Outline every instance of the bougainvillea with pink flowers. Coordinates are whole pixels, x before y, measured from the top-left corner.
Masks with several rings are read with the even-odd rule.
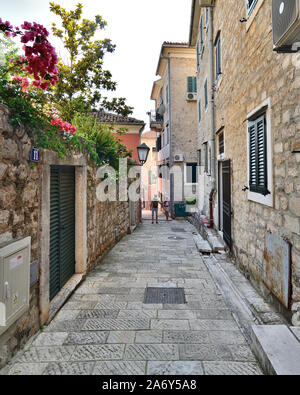
[[[54,125],[59,127],[60,131],[63,131],[68,133],[73,134],[76,132],[76,127],[71,125],[70,123],[62,121],[61,119],[52,119],[51,121],[51,125],[55,126]]]
[[[58,67],[57,69],[58,58],[55,49],[48,40],[49,32],[41,25],[35,22],[31,23],[29,22],[25,22],[21,25],[21,29],[18,27],[13,27],[9,21],[3,22],[0,17],[0,31],[3,31],[7,37],[12,37],[21,36],[20,42],[24,44],[23,49],[25,53],[25,57],[19,57],[17,64],[30,75],[33,76],[33,80],[32,85],[45,91],[50,85],[55,86],[58,81]],[[27,44],[32,43],[32,46]]]

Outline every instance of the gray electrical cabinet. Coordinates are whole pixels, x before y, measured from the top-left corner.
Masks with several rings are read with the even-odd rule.
[[[31,237],[27,237],[27,238],[13,242],[0,248],[0,335],[6,331],[17,319],[29,309],[30,276],[30,259]]]

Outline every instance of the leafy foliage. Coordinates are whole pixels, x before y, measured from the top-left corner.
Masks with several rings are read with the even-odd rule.
[[[59,80],[57,84],[49,98],[57,107],[64,119],[70,122],[77,113],[86,113],[92,109],[103,109],[116,112],[124,116],[126,116],[132,113],[132,107],[126,106],[124,98],[115,98],[110,100],[102,95],[102,91],[116,91],[116,84],[112,79],[110,71],[103,69],[103,61],[105,54],[114,52],[115,48],[110,39],[96,40],[93,39],[97,31],[105,29],[106,23],[100,15],[96,15],[94,21],[82,18],[82,10],[83,6],[79,3],[74,11],[68,11],[52,1],[50,4],[50,10],[61,19],[61,28],[58,28],[53,22],[52,31],[55,36],[61,39],[68,54],[69,65],[59,61],[58,67],[59,73]]]
[[[77,135],[82,137],[86,141],[86,145],[91,155],[98,165],[103,166],[101,165],[109,164],[117,170],[119,165],[119,158],[131,158],[132,153],[127,150],[126,146],[121,143],[120,136],[125,132],[121,131],[115,134],[112,134],[113,127],[104,124],[100,124],[94,116],[89,115],[87,116],[77,116],[72,120],[72,124],[77,127]],[[96,157],[93,153],[93,146],[96,150]]]
[[[78,136],[62,133],[57,126],[51,124],[51,118],[43,113],[42,108],[43,104],[39,101],[39,96],[34,90],[27,92],[23,92],[20,83],[16,80],[11,82],[7,80],[7,68],[0,67],[0,103],[7,105],[10,110],[10,124],[15,128],[24,125],[29,136],[32,137],[37,147],[57,151],[59,156],[63,158],[68,154],[73,152],[77,148],[81,148],[81,144]]]

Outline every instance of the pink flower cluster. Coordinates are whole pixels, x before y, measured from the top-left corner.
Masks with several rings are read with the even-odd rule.
[[[12,76],[12,81],[16,81],[20,84],[22,92],[27,92],[28,90],[28,88],[30,84],[28,79],[23,77],[23,78],[18,76],[14,76],[13,78]]]
[[[20,26],[24,30],[24,34],[17,26],[14,31],[14,27],[7,21],[4,23],[0,17],[0,31],[3,31],[6,35],[15,37],[18,34],[22,35],[21,40],[24,44],[23,48],[25,52],[25,58],[21,57],[17,63],[22,64],[24,69],[30,74],[34,76],[33,86],[46,90],[51,85],[55,86],[58,80],[58,71],[57,67],[58,59],[56,52],[54,48],[47,39],[49,32],[41,25],[34,22],[33,23],[25,22]],[[30,42],[34,42],[32,46],[26,44]]]
[[[13,31],[13,27],[10,23],[9,21],[3,22],[1,18],[0,19],[0,30],[4,32],[4,34],[8,37],[14,37],[18,34],[14,32]]]
[[[48,31],[41,25],[34,22],[34,23],[25,22],[21,27],[25,32],[21,39],[22,43],[26,44],[29,42],[34,42],[32,46],[24,45],[25,55],[28,65],[26,68],[27,72],[34,75],[34,80],[33,85],[44,90],[48,88],[50,84],[54,86],[58,80],[58,71],[57,67],[58,59],[56,52],[54,48],[47,39],[49,35]]]
[[[52,119],[51,122],[52,125],[55,126],[59,126],[60,130],[60,131],[64,131],[68,133],[73,134],[76,132],[76,128],[77,127],[73,126],[67,122],[65,122],[60,119]]]

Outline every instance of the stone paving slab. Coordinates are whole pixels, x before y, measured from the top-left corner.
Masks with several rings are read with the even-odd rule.
[[[93,332],[87,331],[89,332],[74,332],[68,333],[66,338],[65,339],[63,344],[66,345],[86,345],[90,344],[93,345],[97,345],[103,343],[105,343],[108,337],[109,332],[105,331],[99,331]]]
[[[46,363],[16,363],[10,369],[9,368],[8,375],[22,375],[20,376],[27,375],[42,375],[46,368],[48,364]]]
[[[170,362],[162,361],[149,361],[148,365],[147,374],[150,375],[204,375],[202,363],[197,361],[174,361]]]
[[[168,345],[164,344],[141,344],[137,345],[130,345],[126,346],[125,354],[124,359],[127,360],[163,360],[168,361],[175,360],[179,360],[178,346],[173,344]]]
[[[131,235],[126,237],[109,252],[97,268],[88,275],[86,280],[75,292],[52,322],[19,354],[9,368],[9,374],[82,375],[143,375],[147,374],[170,375],[236,374],[261,374],[259,367],[238,326],[231,311],[212,278],[202,256],[197,251],[193,238],[194,227],[182,220],[179,225],[185,230],[184,239],[173,241],[168,238],[174,235],[169,224],[165,223],[155,227],[145,223]],[[184,288],[187,304],[143,304],[146,286]],[[236,275],[235,278],[250,295],[252,289]],[[258,295],[251,295],[253,303],[262,303]],[[261,313],[271,313],[265,307]]]
[[[84,361],[117,360],[121,360],[123,357],[125,345],[112,344],[114,345],[85,345],[77,346],[75,351],[71,357],[70,361]]]
[[[101,310],[96,309],[92,310],[84,310],[80,312],[77,318],[80,319],[90,319],[97,318],[95,319],[106,318],[117,318],[118,314],[119,314],[119,310]]]
[[[24,352],[22,356],[16,361],[22,363],[40,362],[44,362],[69,361],[75,349],[75,346],[48,346],[46,347],[32,347],[28,350]]]
[[[228,361],[224,362],[211,362],[213,361],[208,362],[204,361],[203,363],[205,375],[232,375],[236,376],[245,375],[263,375],[262,371],[257,363],[248,363],[232,362]]]
[[[107,361],[105,362],[96,362],[93,374],[94,375],[144,375],[146,371],[146,361]]]
[[[75,376],[82,375],[91,375],[95,364],[94,362],[61,362],[59,363],[53,362],[48,364],[47,368],[43,371],[43,375],[77,375]]]
[[[150,329],[150,319],[126,319],[128,320],[122,319],[88,319],[82,329],[85,330],[93,330],[91,331],[98,330],[137,330]]]
[[[63,345],[69,334],[68,332],[60,332],[56,333],[42,333],[32,342],[32,346],[38,347],[49,346],[59,346]]]
[[[183,330],[188,330],[190,329],[189,322],[188,320],[162,319],[151,319],[151,329],[164,329]]]

